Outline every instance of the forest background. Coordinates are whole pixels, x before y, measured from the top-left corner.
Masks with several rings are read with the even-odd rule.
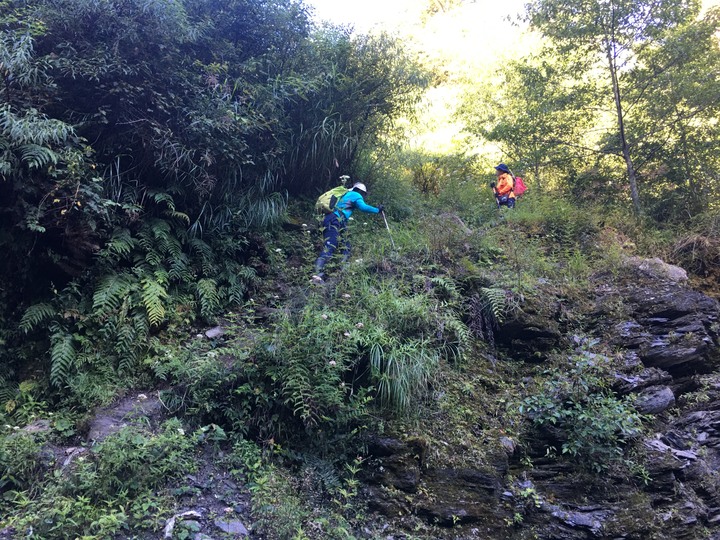
[[[494,63],[448,34],[483,33],[474,2],[451,0],[419,2],[399,33],[358,33],[348,27],[314,23],[307,5],[299,1],[260,0],[3,0],[0,4],[2,89],[0,115],[0,368],[0,422],[5,432],[53,414],[53,436],[76,437],[88,412],[128,390],[188,381],[187,365],[169,351],[168,343],[231,312],[250,319],[271,275],[283,267],[300,282],[319,246],[308,232],[294,259],[280,260],[284,248],[269,249],[282,230],[302,230],[312,218],[312,200],[346,173],[369,184],[371,200],[384,203],[391,224],[409,232],[427,216],[451,212],[470,228],[489,223],[495,209],[489,186],[495,165],[502,160],[526,180],[541,211],[560,221],[582,208],[643,237],[647,250],[667,251],[680,237],[693,239],[691,254],[684,262],[700,276],[717,258],[720,175],[720,88],[719,11],[694,0],[601,2],[578,0],[537,0],[527,5],[522,20],[528,31],[502,34],[495,46],[505,53]],[[320,432],[348,435],[372,399],[381,410],[400,412],[428,381],[424,366],[409,387],[394,387],[379,347],[360,342],[361,354],[345,351],[349,358],[376,358],[371,376],[350,397],[311,379],[303,387],[287,384],[295,364],[281,363],[267,346],[251,355],[268,366],[237,385],[232,405],[216,403],[197,417],[244,441],[289,441],[302,431],[310,441]],[[1,469],[7,509],[32,500],[34,466]],[[374,338],[388,350],[430,361],[453,350],[445,338],[430,345],[418,337],[410,346],[385,335]],[[317,305],[297,328],[285,327],[286,340],[321,314]],[[449,318],[455,338],[463,340],[463,320]],[[440,241],[437,230],[423,230],[424,246]],[[26,443],[27,464],[41,445]],[[456,23],[469,20],[477,24],[458,32]],[[367,235],[386,234],[381,224]],[[15,454],[6,440],[4,458]],[[341,403],[343,415],[328,417]]]

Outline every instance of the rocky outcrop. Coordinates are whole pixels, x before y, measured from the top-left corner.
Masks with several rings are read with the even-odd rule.
[[[634,351],[645,368],[656,368],[667,372],[675,378],[701,373],[709,373],[720,367],[720,354],[718,347],[720,328],[720,309],[717,301],[670,279],[662,279],[655,274],[649,279],[641,263],[620,285],[598,284],[593,320],[597,323],[595,330],[603,335],[612,346],[628,351]],[[603,283],[607,276],[597,276]]]
[[[584,316],[587,331],[615,352],[620,365],[611,389],[619,396],[629,396],[637,411],[647,417],[645,438],[638,441],[624,468],[608,469],[604,475],[590,474],[569,462],[545,454],[554,429],[550,425],[538,439],[523,440],[521,453],[511,439],[497,441],[504,457],[490,466],[467,469],[434,468],[424,465],[415,444],[395,437],[371,443],[366,492],[370,508],[389,517],[413,515],[427,522],[447,527],[450,532],[437,538],[532,538],[562,540],[608,538],[670,540],[720,539],[720,348],[720,303],[688,287],[685,271],[656,259],[628,259],[616,274],[597,275],[592,307]],[[542,362],[553,348],[562,347],[564,338],[562,303],[548,298],[528,303],[494,335],[497,346],[515,360]],[[532,467],[525,466],[517,457],[522,454],[532,459]],[[628,466],[635,476],[628,477]]]

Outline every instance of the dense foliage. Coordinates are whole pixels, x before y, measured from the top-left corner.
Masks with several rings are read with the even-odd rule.
[[[716,287],[720,257],[716,195],[720,192],[717,10],[698,20],[698,2],[626,1],[610,19],[607,4],[574,0],[536,0],[527,5],[527,19],[546,41],[533,55],[508,62],[467,94],[457,115],[474,138],[472,150],[409,148],[405,140],[424,90],[458,74],[428,73],[401,40],[385,35],[358,35],[345,28],[313,25],[302,0],[0,0],[0,280],[0,521],[0,537],[6,525],[40,538],[118,538],[157,535],[206,487],[188,477],[202,464],[247,487],[253,531],[272,539],[389,537],[388,523],[374,524],[357,496],[370,433],[410,441],[418,467],[492,467],[511,486],[539,459],[557,463],[572,476],[603,473],[649,481],[635,444],[648,420],[613,390],[621,360],[609,344],[590,338],[594,273],[621,274],[630,255],[665,257]],[[384,203],[388,216],[356,214],[350,225],[354,251],[347,266],[328,265],[329,279],[322,288],[308,285],[320,237],[310,218],[313,199],[345,172],[370,184],[369,203]],[[488,187],[497,157],[525,175],[531,188],[512,212],[498,209]],[[92,439],[89,425],[113,399],[127,405],[131,391],[150,403],[141,421]],[[532,534],[515,528],[541,504],[532,487],[522,487],[524,500],[506,520],[499,537]],[[419,8],[423,22],[469,7],[463,0],[428,0]],[[402,532],[435,539],[438,523],[407,516]],[[530,317],[524,329],[537,337],[517,346],[515,316]],[[190,538],[198,530],[191,520],[179,523],[173,537]],[[448,535],[463,516],[442,516]],[[400,493],[409,504],[434,493]],[[631,206],[651,219],[630,219]]]
[[[250,235],[279,221],[286,206],[286,190],[315,192],[349,168],[361,142],[376,136],[381,125],[409,108],[424,83],[423,75],[389,37],[354,37],[340,28],[312,29],[305,6],[298,2],[255,1],[83,2],[3,2],[1,8],[4,81],[2,116],[2,217],[3,277],[16,285],[2,290],[2,335],[6,345],[3,358],[9,377],[26,357],[50,351],[50,383],[78,391],[92,378],[103,386],[132,371],[158,329],[169,323],[212,317],[224,306],[238,306],[255,280],[263,252]]]

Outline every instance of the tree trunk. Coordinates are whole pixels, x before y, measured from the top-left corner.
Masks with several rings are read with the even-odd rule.
[[[639,215],[641,212],[641,208],[636,177],[629,146],[626,138],[623,113],[621,98],[614,47],[613,43],[608,43],[606,48],[611,76],[618,123],[619,132],[621,143],[622,153],[626,164],[631,193],[631,197],[635,213]]]

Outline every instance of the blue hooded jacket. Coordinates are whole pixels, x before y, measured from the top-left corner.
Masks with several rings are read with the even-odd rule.
[[[378,208],[367,204],[364,200],[361,194],[355,191],[351,190],[341,197],[337,203],[335,213],[339,218],[347,220],[351,216],[354,208],[363,212],[376,214],[380,212]]]

